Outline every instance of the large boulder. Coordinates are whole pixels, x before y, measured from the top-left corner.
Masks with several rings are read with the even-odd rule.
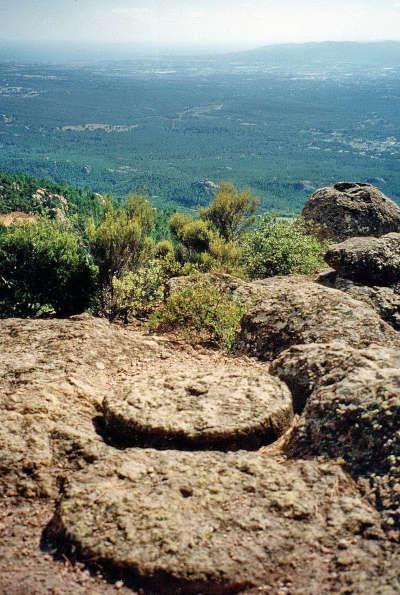
[[[235,450],[239,448],[255,449],[277,439],[290,425],[293,418],[292,396],[286,385],[267,373],[254,375],[253,369],[246,373],[231,366],[223,366],[207,372],[183,369],[173,374],[162,375],[157,371],[132,379],[119,391],[105,398],[103,406],[107,432],[114,440],[126,445],[147,445],[170,448]]]
[[[343,340],[355,347],[365,347],[373,342],[384,345],[400,343],[399,335],[370,308],[364,304],[339,291],[325,287],[309,281],[300,281],[296,283],[289,279],[276,278],[269,281],[260,292],[257,301],[249,309],[242,319],[240,334],[237,341],[237,350],[248,353],[263,360],[274,360],[280,352],[293,345],[311,343],[325,343],[336,340]]]
[[[261,586],[267,593],[280,593],[283,586],[290,584],[290,593],[364,592],[391,592],[397,581],[393,570],[383,573],[385,554],[378,513],[359,496],[352,481],[335,464],[312,461],[281,461],[255,453],[236,453],[164,451],[133,449],[113,454],[70,478],[59,509],[59,521],[64,534],[84,559],[97,560],[117,571],[134,586],[145,586],[146,592],[167,593],[234,593]]]
[[[303,210],[303,217],[312,223],[321,226],[328,236],[335,241],[341,241],[353,236],[379,236],[400,230],[400,208],[390,199],[374,186],[368,184],[341,182],[333,186],[320,189],[309,198]]]
[[[345,278],[368,285],[388,286],[400,282],[400,233],[391,233],[379,238],[371,237],[355,237],[338,244],[331,246],[325,255],[325,261]]]
[[[287,448],[293,456],[319,456],[344,459],[347,469],[357,480],[366,480],[372,491],[377,507],[383,511],[388,528],[400,534],[400,349],[390,349],[375,345],[359,350],[342,343],[333,343],[326,345],[306,345],[293,347],[272,364],[271,371],[287,383],[293,391],[298,406],[306,404],[299,422],[291,435]]]
[[[68,470],[79,469],[85,461],[94,460],[102,450],[103,442],[95,432],[92,419],[96,416],[96,408],[111,388],[103,369],[97,366],[102,360],[96,345],[107,333],[107,323],[83,317],[72,321],[60,320],[1,320],[0,325],[0,494],[31,496],[56,496],[58,492],[58,481]]]
[[[373,308],[379,315],[384,320],[398,331],[400,331],[400,283],[388,287],[378,286],[370,286],[358,283],[342,277],[335,271],[330,271],[322,273],[318,276],[317,281],[325,286],[342,291],[346,293],[353,298],[362,302]]]

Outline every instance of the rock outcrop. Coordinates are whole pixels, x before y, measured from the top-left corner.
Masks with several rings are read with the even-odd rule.
[[[253,359],[186,345],[175,337],[148,336],[138,328],[122,327],[84,315],[65,320],[0,320],[0,489],[4,502],[17,502],[16,512],[36,497],[54,504],[54,518],[42,535],[42,546],[56,553],[56,560],[68,556],[109,576],[124,590],[142,588],[145,593],[289,593],[296,595],[319,593],[394,593],[398,587],[399,489],[399,437],[400,351],[383,346],[398,343],[398,334],[366,306],[342,293],[298,277],[272,279],[250,284],[224,279],[250,308],[251,328],[243,322],[242,338],[249,353],[270,360],[288,346],[293,346],[269,366]],[[23,585],[29,589],[36,575],[31,561],[24,566],[27,543],[18,529],[21,568],[27,568],[32,579]],[[110,591],[98,578],[87,585],[93,595]],[[10,560],[10,539],[0,543],[0,557]],[[55,590],[42,573],[39,580],[43,591]],[[344,342],[323,344],[339,337]],[[55,565],[60,564],[49,557],[45,563]],[[293,402],[299,416],[293,418]]]
[[[146,360],[157,361],[164,353],[162,346],[137,333],[128,332],[103,320],[84,315],[64,320],[29,320],[9,319],[0,321],[0,405],[2,421],[0,425],[0,492],[15,495],[52,497],[58,494],[58,482],[70,472],[94,460],[103,452],[104,442],[95,429],[94,422],[99,415],[102,401],[127,374],[134,374],[139,367],[146,368]]]
[[[102,403],[106,397],[121,393],[122,387],[131,379],[137,381],[157,371],[160,379],[169,376],[177,379],[183,370],[197,370],[198,375],[210,373],[210,369],[224,370],[224,357],[216,353],[193,353],[190,348],[168,346],[168,341],[116,326],[102,320],[83,315],[64,320],[31,320],[9,319],[0,322],[0,495],[33,497],[38,496],[55,497],[58,493],[58,485],[67,475],[104,455]],[[291,400],[284,386],[271,379],[270,385],[281,391],[283,400],[280,419],[278,400],[269,420],[278,433],[280,424],[290,423]],[[268,376],[265,367],[254,362],[238,362],[227,366],[226,371],[246,378]],[[275,400],[270,392],[272,406]],[[264,419],[269,416],[263,412]]]
[[[95,459],[97,450],[102,448],[102,441],[94,430],[92,420],[96,413],[96,406],[111,388],[101,366],[102,358],[96,346],[97,340],[101,344],[107,331],[105,322],[84,318],[75,321],[2,320],[0,336],[0,393],[1,397],[0,452],[0,492],[11,495],[40,496],[55,496],[58,492],[57,477],[64,475],[68,469],[78,468],[86,461]]]
[[[353,484],[337,465],[310,461],[281,461],[261,455],[242,452],[225,454],[213,452],[197,453],[134,449],[121,453],[116,452],[70,479],[60,508],[60,521],[67,538],[87,559],[95,559],[119,569],[127,577],[142,579],[149,592],[166,593],[233,593],[257,587],[274,594],[286,587],[293,593],[336,592],[346,587],[349,592],[360,593],[382,588],[394,588],[396,579],[393,572],[381,575],[382,554],[378,541],[382,536],[378,514],[355,492]]]
[[[393,326],[396,330],[400,330],[400,233],[390,233],[379,238],[371,237],[355,237],[330,247],[325,256],[326,261],[335,270],[322,273],[316,280],[323,285],[342,291],[348,295],[370,306],[387,322]]]
[[[365,347],[372,343],[377,343],[382,345],[399,344],[399,335],[370,308],[364,304],[339,291],[327,288],[306,280],[294,282],[290,279],[276,277],[260,287],[259,297],[242,319],[241,332],[237,342],[237,350],[250,354],[264,360],[272,361],[283,351],[292,345],[312,343],[325,343],[337,340],[343,340],[355,347]]]
[[[182,370],[176,373],[163,376],[157,371],[130,380],[119,392],[105,398],[103,408],[107,432],[114,440],[121,441],[125,445],[146,445],[171,448],[235,450],[239,448],[255,449],[275,440],[288,429],[293,418],[292,397],[285,384],[266,373],[254,376],[253,370],[247,374],[242,370],[238,370],[231,364],[208,371]]]
[[[372,185],[347,182],[342,182],[330,187],[323,188],[315,192],[308,200],[303,210],[303,217],[309,222],[322,226],[322,232],[334,241],[341,241],[351,237],[360,236],[379,236],[400,230],[400,208],[390,199]]]
[[[391,233],[379,238],[369,237],[355,237],[338,244],[331,246],[325,255],[326,262],[343,277],[366,285],[389,286],[400,282],[400,233]]]
[[[0,226],[7,227],[18,225],[23,225],[35,223],[38,221],[37,216],[30,213],[15,211],[16,212],[11,212],[4,214],[0,214]]]
[[[294,347],[286,352],[272,365],[271,370],[287,383],[294,393],[298,407],[306,404],[299,422],[291,436],[287,448],[293,456],[322,456],[326,458],[342,458],[353,477],[367,484],[374,495],[376,506],[383,511],[387,528],[394,531],[400,537],[400,437],[399,431],[400,415],[400,349],[389,349],[375,345],[359,350],[342,343],[334,343],[326,345],[306,345]]]
[[[328,271],[319,275],[317,281],[325,286],[342,291],[351,297],[366,304],[375,310],[383,320],[384,320],[398,331],[400,331],[400,283],[395,284],[387,287],[379,286],[372,286],[356,283],[352,280],[343,278],[335,271]]]

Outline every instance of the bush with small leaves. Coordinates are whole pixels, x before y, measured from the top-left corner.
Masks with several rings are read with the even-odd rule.
[[[154,219],[154,211],[149,202],[140,196],[131,195],[121,207],[109,202],[100,221],[96,224],[93,220],[89,221],[87,232],[89,247],[94,260],[99,269],[99,281],[96,310],[99,314],[112,317],[115,309],[114,288],[113,282],[115,278],[120,279],[129,272],[136,271],[153,256],[154,248],[154,242],[150,235]]]
[[[88,231],[89,246],[94,259],[99,268],[100,281],[103,286],[111,287],[113,277],[120,277],[126,272],[139,267],[151,254],[153,246],[153,242],[149,236],[152,228],[153,210],[147,200],[138,196],[130,196],[122,206],[117,206],[110,202],[107,206],[101,219],[97,225],[92,219],[88,225]]]
[[[211,271],[242,275],[240,263],[241,251],[236,241],[224,239],[213,226],[211,222],[200,218],[194,219],[180,213],[176,213],[170,221],[171,231],[176,243],[175,252],[177,260],[184,266],[190,263],[196,269],[200,272],[211,272]]]
[[[64,316],[82,312],[88,307],[94,294],[97,269],[90,261],[88,255],[82,248],[76,235],[58,223],[42,218],[37,223],[13,226],[3,229],[0,235],[0,316],[34,316],[54,313],[60,316]]]
[[[301,274],[311,274],[321,269],[324,265],[323,256],[326,250],[326,244],[310,233],[301,218],[293,221],[281,219],[270,216],[264,216],[258,228],[245,235],[242,241],[243,263],[246,274],[251,278],[263,278],[278,275]]]
[[[228,350],[232,348],[236,337],[240,329],[240,322],[245,311],[243,307],[226,295],[219,289],[201,279],[199,274],[199,282],[182,287],[172,292],[150,317],[149,325],[150,329],[160,332],[176,331],[190,341],[197,343],[213,344]]]
[[[113,311],[109,318],[122,318],[127,320],[132,316],[141,317],[146,315],[154,304],[162,300],[164,295],[164,288],[165,278],[161,260],[152,260],[145,266],[140,268],[135,271],[128,272],[120,278],[114,277],[113,282]]]
[[[259,201],[253,196],[249,190],[239,191],[231,183],[223,182],[220,187],[211,203],[208,207],[201,210],[200,215],[203,220],[209,222],[223,239],[229,242],[236,239],[254,223],[254,215]]]

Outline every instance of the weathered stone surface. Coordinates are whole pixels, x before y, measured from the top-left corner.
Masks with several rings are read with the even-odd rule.
[[[18,320],[8,319],[0,322],[0,402],[1,414],[0,435],[0,491],[11,495],[20,494],[27,496],[51,496],[57,494],[57,478],[69,467],[79,468],[83,461],[95,458],[97,449],[103,445],[94,430],[92,420],[96,413],[96,404],[101,402],[101,395],[106,393],[109,386],[101,370],[94,372],[96,363],[91,342],[95,343],[105,324],[99,321],[97,327],[84,319],[78,322]]]
[[[287,384],[293,396],[296,413],[301,413],[309,397],[313,391],[325,382],[329,384],[329,373],[333,370],[339,369],[348,362],[355,352],[354,348],[340,340],[325,344],[314,343],[301,345],[295,345],[284,351],[270,365],[270,373],[276,375]],[[346,375],[346,367],[343,367],[343,374]],[[381,348],[386,354],[386,348]],[[398,350],[393,350],[396,355]]]
[[[103,408],[108,434],[127,445],[147,445],[175,448],[192,448],[232,450],[240,448],[255,449],[276,439],[289,427],[293,417],[292,396],[285,384],[266,373],[255,376],[252,370],[246,374],[232,366],[224,366],[208,372],[184,369],[171,375],[161,376],[158,371],[133,379],[118,393],[105,398]]]
[[[398,531],[400,527],[400,351],[373,345],[360,351],[342,343],[333,343],[326,345],[305,345],[292,348],[283,354],[271,367],[271,371],[276,374],[292,388],[298,404],[306,403],[305,409],[290,439],[288,450],[297,456],[322,456],[330,458],[342,457],[345,461],[347,469],[359,480],[365,479],[371,488],[378,508],[383,510],[388,527]]]
[[[317,280],[321,284],[344,292],[353,298],[362,302],[373,308],[379,315],[384,320],[398,331],[400,330],[400,283],[388,287],[361,285],[342,277],[334,271],[330,271],[320,275]]]
[[[235,453],[164,451],[133,449],[114,454],[71,478],[60,508],[60,518],[68,539],[79,549],[81,555],[125,571],[127,576],[148,579],[146,585],[154,593],[232,593],[258,586],[269,589],[269,593],[278,593],[280,585],[291,584],[293,593],[338,592],[346,587],[352,593],[370,592],[375,588],[395,588],[394,570],[384,572],[385,546],[376,540],[382,537],[378,514],[360,498],[353,484],[338,466],[310,461],[281,461],[255,453]]]
[[[229,365],[229,359],[217,352],[192,349],[183,345],[170,344],[161,337],[149,337],[134,329],[123,328],[89,316],[81,316],[63,320],[34,320],[0,319],[0,494],[24,496],[57,496],[59,481],[74,470],[86,465],[103,454],[107,447],[96,429],[101,429],[101,406],[105,397],[119,391],[121,386],[132,378],[143,376],[158,370],[160,377],[179,375],[183,368],[204,373]],[[266,373],[264,366],[255,362],[231,362],[230,370],[238,374],[258,376]]]
[[[303,210],[303,216],[306,220],[323,226],[330,238],[337,241],[341,241],[351,237],[360,236],[379,236],[400,230],[400,208],[390,199],[372,185],[347,182],[341,182],[333,186],[320,189],[309,198]]]
[[[243,317],[237,347],[240,351],[248,353],[264,360],[273,360],[280,353],[292,345],[310,343],[324,343],[336,340],[343,340],[355,347],[364,347],[373,342],[384,345],[399,344],[399,335],[374,312],[371,308],[341,292],[307,281],[295,283],[284,278],[274,278],[265,286],[256,302]]]
[[[58,494],[58,479],[100,456],[104,450],[104,442],[95,430],[94,423],[104,397],[112,392],[120,378],[135,372],[152,349],[145,337],[111,325],[106,321],[85,316],[63,320],[30,320],[8,319],[0,321],[0,493],[29,496],[53,496]],[[152,356],[153,361],[163,354],[163,348],[154,342],[157,354]]]
[[[327,263],[343,277],[367,285],[385,286],[400,283],[400,233],[391,233],[379,238],[369,237],[362,237],[352,238],[330,247],[325,256]]]

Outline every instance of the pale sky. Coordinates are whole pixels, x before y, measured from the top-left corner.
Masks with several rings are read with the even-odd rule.
[[[36,40],[45,41],[57,41],[131,43],[177,46],[182,45],[258,46],[271,43],[334,40],[376,40],[387,39],[400,40],[400,0],[0,0],[0,17],[1,29],[0,38],[24,41]]]

